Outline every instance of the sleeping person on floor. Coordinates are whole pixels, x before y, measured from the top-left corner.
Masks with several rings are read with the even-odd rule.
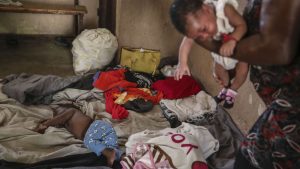
[[[38,132],[42,134],[44,133],[46,129],[50,126],[57,127],[65,127],[69,132],[73,134],[76,139],[83,140],[84,144],[90,151],[94,152],[98,156],[103,155],[107,160],[107,166],[112,166],[115,161],[120,161],[123,152],[119,149],[117,141],[117,136],[115,131],[112,126],[108,123],[101,120],[96,120],[94,121],[89,117],[83,114],[80,110],[70,107],[69,108],[65,107],[60,107],[54,110],[57,115],[50,119],[44,121],[40,123],[34,131]]]

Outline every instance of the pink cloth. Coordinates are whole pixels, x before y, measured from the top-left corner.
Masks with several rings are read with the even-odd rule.
[[[168,77],[164,80],[160,80],[154,83],[153,82],[152,88],[158,91],[160,91],[164,94],[163,98],[166,99],[178,99],[190,96],[196,94],[201,91],[201,88],[199,84],[191,77],[187,75],[184,75],[179,81],[175,80],[174,77]]]

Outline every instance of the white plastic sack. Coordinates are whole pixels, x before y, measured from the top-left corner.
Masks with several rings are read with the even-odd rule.
[[[76,38],[72,43],[73,45],[72,51],[73,57],[73,66],[75,74],[80,75],[87,73],[91,70],[98,69],[102,69],[111,62],[118,47],[118,43],[116,38],[109,30],[102,28],[97,29],[85,30],[79,35]]]

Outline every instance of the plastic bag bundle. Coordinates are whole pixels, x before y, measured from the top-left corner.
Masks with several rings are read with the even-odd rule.
[[[73,66],[75,74],[82,75],[90,71],[90,70],[101,69],[110,63],[114,57],[116,50],[117,52],[118,44],[117,39],[109,30],[102,28],[97,29],[85,30],[79,35],[76,38],[72,43],[73,45],[72,51],[73,57]]]

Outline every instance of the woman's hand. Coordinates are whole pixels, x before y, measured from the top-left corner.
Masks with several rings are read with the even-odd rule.
[[[174,76],[175,80],[179,80],[184,76],[182,75],[187,75],[191,76],[190,70],[187,64],[180,64],[180,62],[177,66],[176,71],[175,69],[175,74]]]
[[[237,42],[234,40],[229,40],[229,41],[225,43],[221,46],[220,51],[221,56],[229,57],[233,55],[235,47],[236,47]]]

